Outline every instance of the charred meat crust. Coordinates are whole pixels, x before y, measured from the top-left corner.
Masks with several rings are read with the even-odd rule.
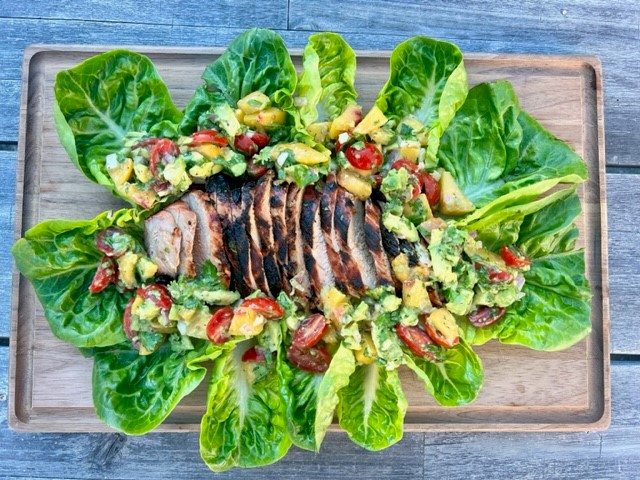
[[[327,249],[328,257],[331,264],[335,280],[336,287],[343,292],[348,292],[348,281],[340,256],[340,251],[333,224],[333,218],[336,207],[336,202],[338,185],[334,173],[330,173],[327,177],[320,204],[320,215],[321,225]]]
[[[194,263],[194,257],[193,253],[196,233],[198,223],[196,215],[188,206],[184,201],[176,201],[165,209],[173,216],[176,226],[180,229],[181,235],[181,240],[179,254],[178,274],[188,277],[194,277],[196,274],[196,267]]]
[[[349,228],[352,221],[355,208],[352,200],[347,197],[346,192],[342,187],[337,188],[336,205],[333,218],[333,225],[340,250],[340,255],[341,263],[346,279],[346,283],[347,293],[353,296],[360,296],[366,289],[360,270],[354,259],[348,242]]]
[[[282,280],[280,270],[277,263],[275,249],[276,251],[273,229],[273,218],[271,212],[270,200],[272,196],[273,171],[270,171],[258,180],[255,190],[253,206],[253,212],[255,217],[255,221],[259,238],[257,240],[260,244],[264,271],[269,291],[272,296],[276,297],[282,289]]]
[[[242,211],[241,215],[244,219],[244,226],[249,248],[249,255],[248,253],[250,273],[253,280],[252,288],[257,289],[267,294],[270,293],[265,274],[260,242],[253,207],[255,195],[255,182],[247,182],[242,188],[241,199],[242,197]]]
[[[272,232],[274,240],[274,250],[276,262],[281,276],[281,289],[288,293],[292,290],[286,276],[286,267],[288,260],[287,234],[286,217],[287,183],[275,180],[271,187],[270,209],[272,220]]]
[[[290,280],[295,279],[300,285],[304,294],[308,295],[309,285],[309,277],[304,264],[304,245],[300,225],[300,218],[302,210],[302,206],[304,190],[291,182],[287,193],[286,214],[287,224],[289,228],[287,237],[288,255],[286,275]]]
[[[389,261],[383,246],[381,231],[381,213],[378,207],[370,200],[365,201],[365,218],[364,229],[366,245],[373,259],[377,279],[376,286],[392,286],[394,282]]]

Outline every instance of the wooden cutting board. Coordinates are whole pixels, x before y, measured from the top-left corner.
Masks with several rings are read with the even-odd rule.
[[[554,134],[569,143],[587,162],[590,178],[578,189],[585,211],[579,222],[581,234],[578,244],[586,248],[587,274],[593,290],[592,313],[593,333],[585,340],[563,352],[539,352],[494,342],[476,349],[486,369],[485,383],[477,401],[468,407],[441,408],[407,370],[402,375],[409,406],[406,418],[406,430],[455,431],[571,431],[605,429],[610,423],[609,338],[606,211],[604,169],[604,139],[601,68],[598,58],[591,57],[469,54],[464,57],[470,84],[501,79],[512,81],[523,108]],[[116,47],[52,46],[32,46],[25,51],[18,158],[15,238],[40,221],[55,218],[90,218],[107,209],[122,208],[125,204],[85,178],[71,163],[58,140],[53,121],[53,81],[58,70],[70,68],[91,55]],[[73,432],[110,430],[95,417],[91,395],[91,359],[84,358],[71,346],[54,338],[30,284],[14,270],[11,337],[9,425],[16,430]],[[221,49],[131,47],[131,49],[148,55],[157,67],[179,107],[183,107],[198,84],[203,68],[220,54]],[[356,84],[363,106],[369,108],[388,76],[388,52],[359,52]],[[206,381],[180,404],[158,431],[197,431],[205,403]],[[300,64],[300,51],[293,51],[295,63]]]

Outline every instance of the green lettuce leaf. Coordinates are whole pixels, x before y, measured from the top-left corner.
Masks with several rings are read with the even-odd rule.
[[[98,294],[91,294],[88,289],[103,255],[95,246],[95,236],[99,231],[111,226],[125,227],[129,233],[140,237],[141,233],[137,225],[139,221],[132,210],[122,210],[115,212],[105,212],[91,220],[74,221],[66,220],[54,220],[41,223],[30,229],[13,245],[12,252],[18,269],[31,283],[43,307],[45,316],[55,336],[77,347],[95,347],[115,345],[127,340],[122,325],[122,316],[131,294],[120,293],[112,284]]]
[[[435,160],[441,136],[466,98],[468,90],[466,72],[464,67],[462,54],[456,45],[449,43],[418,36],[406,41],[397,46],[392,53],[390,61],[390,77],[376,99],[376,104],[387,117],[394,119],[400,119],[410,114],[415,116],[428,130],[427,160]]]
[[[302,123],[306,126],[316,121],[325,121],[334,119],[349,105],[356,103],[357,93],[354,86],[356,66],[356,57],[354,52],[341,36],[335,33],[326,32],[311,35],[303,53],[303,67],[299,80],[296,92],[296,102]]]
[[[586,179],[588,173],[584,161],[565,143],[559,140],[541,126],[520,108],[516,95],[510,83],[505,81],[479,84],[471,89],[465,102],[459,110],[442,136],[438,157],[441,165],[452,174],[463,192],[478,208],[507,193],[525,186],[548,179],[561,178],[563,183],[578,183]]]
[[[337,412],[340,425],[348,434],[352,441],[364,448],[371,450],[379,450],[389,447],[401,439],[403,434],[403,422],[407,407],[407,401],[404,395],[397,370],[386,370],[382,365],[374,363],[357,367],[347,386],[339,391],[339,401]]]
[[[270,464],[276,461],[286,454],[291,444],[287,431],[286,404],[279,392],[279,381],[273,365],[259,376],[249,373],[254,364],[243,364],[241,356],[251,345],[245,342],[224,353],[214,361],[208,394],[207,409],[201,423],[200,444],[200,454],[211,470],[218,472],[234,467],[252,467]]]
[[[72,68],[57,73],[54,85],[54,122],[61,142],[73,163],[91,180],[114,190],[113,183],[105,168],[105,156],[117,152],[122,148],[125,135],[130,132],[150,132],[155,128],[165,132],[168,124],[181,122],[182,114],[173,104],[168,89],[150,60],[145,56],[125,50],[114,50],[91,58]]]
[[[166,346],[147,356],[142,356],[127,343],[118,348],[99,351],[94,355],[93,378],[93,401],[98,417],[112,428],[134,435],[147,433],[163,422],[180,401],[200,384],[206,373],[206,369],[198,364],[202,361],[217,357],[220,353],[221,349],[213,350],[210,342],[199,342],[197,349],[185,352],[174,352]]]
[[[186,134],[192,133],[197,127],[200,117],[215,106],[224,103],[235,107],[238,100],[250,93],[258,90],[269,96],[275,105],[288,111],[293,110],[293,93],[296,87],[297,79],[296,71],[284,41],[277,33],[266,29],[254,28],[245,31],[231,42],[224,53],[213,62],[207,66],[202,76],[204,86],[199,86],[185,109],[185,115],[179,129]]]
[[[405,363],[425,384],[426,389],[442,406],[458,406],[470,403],[477,398],[484,381],[484,373],[481,360],[465,342],[461,340],[460,343],[451,348],[442,349],[442,362],[433,362],[425,358],[418,358],[405,353]]]

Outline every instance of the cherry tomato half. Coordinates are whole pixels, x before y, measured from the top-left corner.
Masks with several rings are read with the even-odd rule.
[[[459,343],[459,336],[453,336],[449,337],[439,330],[437,325],[429,320],[429,314],[423,316],[423,325],[429,337],[437,344],[445,348],[450,348],[454,346]]]
[[[180,152],[178,147],[175,143],[168,139],[159,139],[154,145],[150,153],[150,168],[151,172],[155,177],[157,173],[159,163],[167,164],[172,162],[174,158],[178,156]]]
[[[345,151],[345,155],[350,164],[356,168],[364,170],[370,170],[378,168],[383,163],[383,155],[374,143],[365,143],[362,148],[358,149],[353,145],[349,146]]]
[[[327,321],[323,314],[316,313],[303,320],[294,332],[292,340],[292,345],[299,348],[307,348],[316,345],[320,340],[324,334],[327,328]]]
[[[426,357],[434,361],[438,360],[434,352],[426,348],[434,343],[426,332],[417,326],[407,326],[399,322],[396,326],[396,332],[399,337],[416,356],[421,357]]]
[[[137,289],[137,295],[141,297],[145,300],[149,299],[158,307],[162,310],[170,310],[173,303],[170,295],[167,289],[163,285],[153,284],[146,287]]]
[[[129,240],[130,238],[122,229],[115,227],[109,227],[97,233],[95,242],[98,249],[106,255],[110,257],[120,257],[129,250]]]
[[[249,130],[246,133],[236,136],[234,140],[234,146],[236,149],[241,151],[249,156],[253,156],[263,148],[267,146],[270,140],[268,135],[264,133]]]
[[[508,272],[497,269],[490,265],[485,264],[476,262],[475,265],[475,269],[478,271],[484,269],[487,271],[487,275],[489,283],[494,284],[506,282],[509,282],[513,280],[513,276]]]
[[[420,176],[422,187],[429,203],[432,207],[439,203],[440,199],[441,192],[439,183],[431,174],[427,173],[421,173]]]
[[[503,244],[500,250],[500,254],[503,259],[508,266],[516,268],[523,268],[529,266],[531,263],[530,259],[526,256],[522,250],[517,247]]]
[[[252,158],[247,162],[247,175],[254,178],[258,178],[261,177],[267,173],[268,169],[265,165],[257,165]]]
[[[218,344],[222,344],[226,342],[230,339],[228,332],[229,327],[233,318],[234,313],[232,307],[223,307],[214,313],[207,324],[206,331],[207,336],[212,343]]]
[[[391,168],[398,170],[401,168],[405,168],[408,172],[412,174],[416,174],[419,172],[419,168],[417,164],[406,159],[398,159],[392,164]]]
[[[287,350],[287,357],[290,362],[299,369],[315,373],[324,373],[328,368],[332,358],[326,350],[327,349],[314,347],[302,349],[292,345]]]
[[[223,136],[217,131],[212,129],[202,130],[196,132],[191,135],[191,141],[190,146],[201,144],[212,144],[223,147],[228,145],[227,139]]]
[[[243,362],[257,363],[264,362],[265,358],[264,351],[256,346],[253,346],[246,351],[245,351],[241,358]]]
[[[257,297],[244,300],[240,305],[240,307],[248,308],[253,310],[267,319],[279,319],[284,315],[284,311],[280,305],[275,300],[264,297]]]
[[[115,263],[109,256],[104,256],[99,264],[89,288],[90,293],[98,293],[105,289],[108,285],[117,283],[118,277],[118,271]]]
[[[480,328],[488,326],[500,320],[505,315],[505,308],[499,307],[479,306],[467,316],[470,323],[475,327]]]

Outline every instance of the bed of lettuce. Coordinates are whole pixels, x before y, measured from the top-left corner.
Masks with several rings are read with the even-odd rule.
[[[159,425],[179,402],[204,380],[208,365],[210,373],[208,399],[200,434],[201,457],[213,471],[274,463],[293,445],[317,452],[334,417],[354,442],[372,451],[388,447],[401,438],[407,405],[397,369],[387,370],[382,364],[358,365],[351,350],[341,345],[324,375],[305,372],[287,363],[282,344],[265,374],[250,382],[240,360],[249,343],[237,341],[218,346],[205,341],[194,342],[194,349],[177,352],[165,346],[151,355],[141,357],[131,346],[122,328],[122,313],[129,297],[110,287],[98,296],[87,291],[102,255],[93,244],[96,232],[114,224],[141,236],[141,222],[151,213],[134,209],[104,213],[92,220],[60,220],[44,222],[28,230],[12,249],[18,270],[32,283],[54,334],[94,358],[93,397],[97,415],[109,426],[129,434],[144,434]],[[428,161],[449,170],[477,210],[457,220],[457,226],[477,232],[477,238],[493,250],[505,243],[518,245],[533,261],[525,274],[524,297],[510,308],[502,321],[480,330],[461,319],[462,343],[445,351],[443,362],[435,363],[404,353],[405,363],[442,406],[464,405],[476,399],[484,379],[481,361],[470,347],[492,340],[549,351],[567,348],[590,334],[590,290],[585,274],[584,251],[575,249],[578,232],[575,221],[582,212],[575,185],[586,180],[588,173],[582,158],[521,110],[512,86],[503,80],[468,88],[462,55],[455,45],[417,36],[400,44],[390,56],[390,76],[375,103],[391,120],[412,113],[430,130]],[[71,161],[92,181],[115,191],[105,167],[105,156],[121,148],[127,133],[134,131],[162,135],[190,134],[205,121],[210,111],[224,104],[232,104],[251,91],[261,90],[290,115],[281,135],[312,143],[304,127],[315,121],[335,118],[346,106],[356,102],[355,78],[356,56],[338,34],[314,34],[304,51],[303,70],[298,76],[283,40],[270,30],[255,29],[244,32],[202,73],[203,81],[183,112],[175,107],[165,84],[148,58],[122,49],[99,55],[58,74],[55,84],[55,126]],[[374,319],[374,328],[384,328],[385,317]],[[295,315],[295,305],[289,305],[287,315]]]

